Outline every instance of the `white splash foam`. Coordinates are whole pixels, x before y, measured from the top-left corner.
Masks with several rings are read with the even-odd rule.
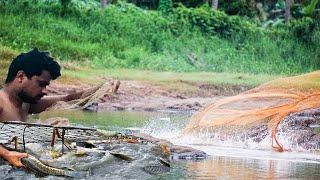
[[[141,128],[141,132],[149,134],[155,137],[168,140],[174,144],[192,147],[203,151],[210,155],[215,156],[244,157],[253,159],[278,160],[298,162],[320,163],[320,154],[305,152],[297,152],[303,150],[297,146],[293,146],[288,138],[283,133],[279,132],[277,136],[279,141],[286,147],[295,148],[293,152],[288,152],[280,153],[272,151],[270,134],[260,142],[257,143],[247,138],[241,138],[241,136],[232,136],[225,139],[223,132],[218,131],[214,133],[205,130],[194,134],[181,136],[181,130],[185,127],[186,121],[176,121],[171,117],[164,117],[153,117]]]

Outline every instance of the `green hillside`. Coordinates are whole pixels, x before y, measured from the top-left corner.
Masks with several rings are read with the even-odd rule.
[[[320,41],[319,20],[308,16],[293,20],[288,24],[274,22],[268,26],[250,17],[235,15],[229,15],[222,11],[214,11],[206,4],[190,8],[175,4],[174,8],[161,10],[146,10],[131,4],[122,2],[111,4],[102,10],[98,1],[87,1],[73,0],[63,7],[59,0],[31,0],[15,1],[5,0],[0,2],[0,52],[4,53],[8,49],[14,52],[26,51],[34,47],[51,52],[54,57],[64,62],[76,62],[94,67],[117,68],[129,68],[160,71],[188,72],[197,71],[244,73],[293,74],[313,71],[320,68]],[[8,60],[1,55],[1,61]]]

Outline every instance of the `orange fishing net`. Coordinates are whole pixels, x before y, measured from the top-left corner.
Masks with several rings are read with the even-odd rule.
[[[283,151],[284,149],[283,145],[278,141],[276,135],[278,126],[283,119],[290,114],[308,109],[319,108],[320,106],[320,71],[316,71],[308,74],[286,78],[279,79],[269,82],[258,87],[236,96],[226,98],[209,105],[194,115],[184,131],[185,133],[196,132],[205,129],[223,126],[237,126],[241,125],[243,126],[257,123],[268,122],[268,127],[271,133],[272,139],[272,147],[278,151]]]

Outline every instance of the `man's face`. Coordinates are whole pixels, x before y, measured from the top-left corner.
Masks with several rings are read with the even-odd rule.
[[[28,103],[32,104],[36,104],[45,94],[44,89],[45,91],[47,84],[48,86],[52,78],[49,72],[45,70],[44,70],[40,76],[32,76],[29,80],[27,77],[23,84],[23,87],[20,93],[18,94],[22,101]]]

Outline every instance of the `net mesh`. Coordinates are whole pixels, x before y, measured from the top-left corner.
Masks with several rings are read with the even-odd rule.
[[[112,83],[108,82],[105,82],[105,83],[98,86],[92,88],[84,92],[80,98],[78,99],[67,102],[60,101],[58,102],[54,105],[47,109],[47,110],[70,109],[78,109],[76,108],[84,109],[88,108],[90,106],[95,103],[99,103],[101,100],[102,99],[107,96],[110,96],[112,88]]]
[[[104,140],[109,139],[99,133],[98,130],[93,128],[77,127],[68,126],[64,127],[55,127],[51,125],[46,125],[33,123],[15,122],[5,122],[0,124],[0,135],[1,143],[7,145],[13,144],[14,138],[17,144],[36,143],[44,143],[67,142],[65,141],[72,142],[81,142],[91,140]],[[110,135],[110,139],[112,138]]]
[[[308,74],[286,78],[278,79],[267,83],[239,95],[223,99],[207,106],[194,115],[184,131],[184,133],[198,132],[199,130],[223,126],[244,126],[254,124],[267,122],[272,138],[272,147],[279,152],[285,150],[281,143],[277,139],[276,135],[278,126],[283,119],[290,114],[308,109],[319,108],[320,106],[320,71],[316,71]]]

